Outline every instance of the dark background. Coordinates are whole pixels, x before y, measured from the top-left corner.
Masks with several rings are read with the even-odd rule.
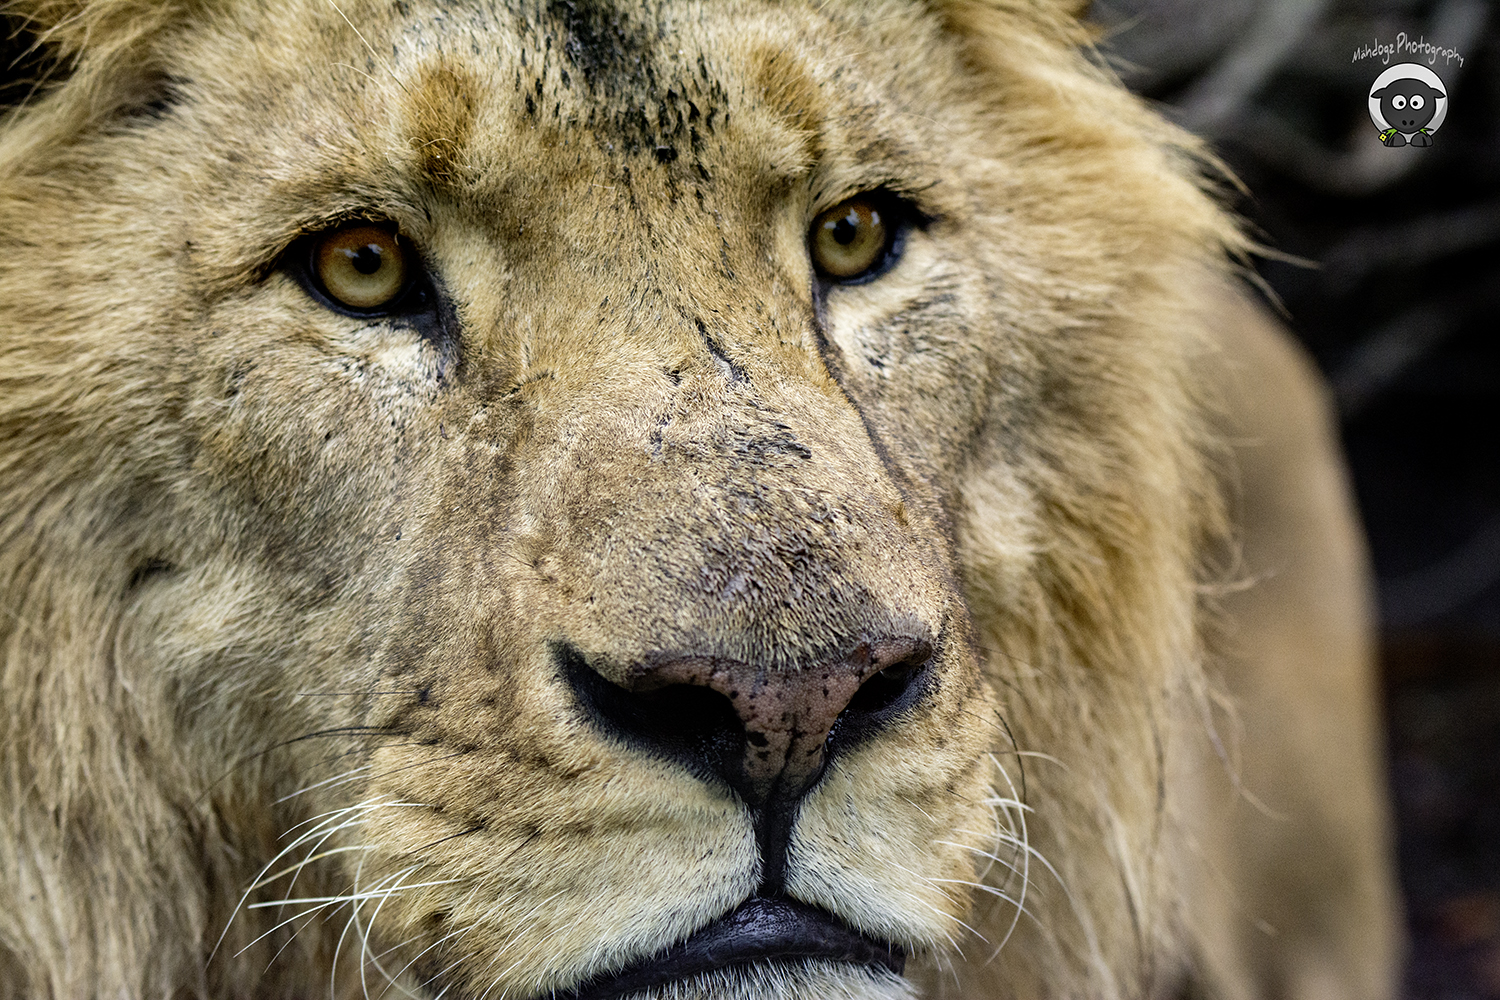
[[[1500,1000],[1500,455],[1496,429],[1500,421],[1500,236],[1500,12],[1484,0],[1094,0],[1093,18],[1105,28],[1105,50],[1126,82],[1209,139],[1249,190],[1237,207],[1257,226],[1262,243],[1315,266],[1263,257],[1255,265],[1331,381],[1380,584],[1383,672],[1401,865],[1413,945],[1407,984],[1407,1000]],[[1360,45],[1395,42],[1399,32],[1459,51],[1464,59],[1433,64],[1451,97],[1448,115],[1429,149],[1382,147],[1365,109],[1369,86],[1385,66],[1378,59],[1352,60]],[[0,109],[24,99],[43,66],[30,51],[33,40],[18,19],[0,13]]]
[[[1500,438],[1500,29],[1500,10],[1480,0],[1094,0],[1093,17],[1105,29],[1104,50],[1128,85],[1163,104],[1168,114],[1206,137],[1249,189],[1237,207],[1257,226],[1262,243],[1314,265],[1261,258],[1255,267],[1287,310],[1289,323],[1329,376],[1339,405],[1344,438],[1379,580],[1383,674],[1402,879],[1413,945],[1405,992],[1409,1000],[1500,999]],[[1464,56],[1430,65],[1448,87],[1449,111],[1430,148],[1384,148],[1366,111],[1369,86],[1386,66],[1380,58],[1352,59],[1361,45],[1394,44],[1401,31]],[[1428,62],[1407,52],[1389,60]]]

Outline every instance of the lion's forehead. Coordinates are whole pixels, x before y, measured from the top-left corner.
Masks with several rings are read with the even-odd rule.
[[[411,16],[391,24],[394,66],[423,67],[436,55],[473,66],[488,97],[517,102],[526,109],[528,125],[540,125],[550,116],[569,125],[585,125],[628,151],[654,152],[687,134],[690,124],[711,132],[738,108],[769,104],[789,122],[812,124],[817,118],[872,98],[875,79],[900,69],[901,55],[921,53],[909,40],[904,53],[874,48],[889,43],[885,34],[872,35],[865,15],[845,5],[770,4],[758,1],[735,3],[733,12],[708,11],[703,3],[555,3],[542,7],[524,5],[455,23],[448,16]],[[909,5],[883,13],[915,27],[920,22]]]
[[[265,107],[265,155],[277,158],[277,172],[295,178],[299,165],[322,170],[326,188],[332,164],[367,181],[392,168],[476,202],[503,202],[538,177],[570,191],[591,185],[666,185],[688,203],[735,178],[767,188],[804,175],[817,163],[842,158],[853,171],[875,160],[930,160],[934,126],[922,113],[942,95],[922,92],[941,77],[919,69],[936,58],[936,29],[908,5],[868,7],[737,2],[730,18],[699,3],[572,3],[444,6],[407,5],[336,8],[292,0],[260,8],[259,21],[239,25],[238,39],[215,33],[182,74],[216,91],[218,113],[254,117]],[[228,48],[245,43],[259,56],[257,73],[228,62]],[[290,96],[304,113],[293,118],[273,113]],[[720,211],[765,201],[723,198]]]

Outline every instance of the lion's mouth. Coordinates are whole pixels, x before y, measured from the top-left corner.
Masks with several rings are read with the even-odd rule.
[[[685,940],[612,974],[593,978],[569,993],[559,995],[557,1000],[610,1000],[703,973],[749,963],[806,960],[832,961],[875,967],[900,976],[905,966],[905,953],[896,945],[875,941],[848,928],[827,912],[786,899],[754,898]]]

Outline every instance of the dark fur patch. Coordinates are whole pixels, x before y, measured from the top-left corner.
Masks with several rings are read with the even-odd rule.
[[[43,87],[61,82],[67,74],[50,49],[43,47],[29,20],[17,14],[0,12],[0,114],[28,102]]]
[[[151,579],[174,572],[176,568],[169,560],[153,557],[145,560],[133,570],[127,582],[126,588],[127,592],[136,590]]]
[[[642,5],[638,10],[645,17],[633,18],[623,13],[610,0],[553,0],[547,6],[547,15],[562,35],[561,51],[590,89],[602,88],[616,93],[635,89],[641,80],[654,80],[655,72],[649,60],[652,43],[661,32],[653,26],[659,19],[653,5]]]
[[[189,82],[175,77],[159,74],[151,74],[141,78],[136,89],[116,110],[116,117],[119,122],[147,125],[167,118],[182,101]]]
[[[794,56],[784,50],[763,47],[756,51],[756,83],[764,98],[766,106],[775,113],[788,125],[800,130],[812,128],[820,116],[815,112],[821,103],[817,85],[805,68]]]
[[[420,156],[420,169],[433,182],[443,184],[451,182],[458,176],[463,153],[469,142],[477,114],[477,95],[479,87],[469,74],[446,63],[426,66],[410,94],[407,112],[412,129],[410,143]]]
[[[550,112],[552,117],[573,120],[595,134],[601,143],[628,156],[645,155],[679,174],[706,180],[709,173],[701,161],[705,137],[727,120],[728,92],[701,54],[690,55],[661,45],[670,32],[670,15],[660,2],[613,3],[608,0],[553,0],[519,15],[523,45],[515,89],[527,117],[536,120]]]

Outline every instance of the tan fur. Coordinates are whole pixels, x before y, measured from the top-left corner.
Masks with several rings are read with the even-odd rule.
[[[581,713],[554,660],[564,640],[616,684],[662,654],[728,658],[786,678],[885,628],[940,633],[932,691],[893,727],[836,759],[799,806],[783,889],[912,954],[906,981],[827,964],[742,969],[653,991],[653,997],[925,997],[1386,996],[1392,986],[1394,918],[1368,681],[1364,566],[1314,384],[1225,276],[1244,243],[1200,184],[1200,150],[1091,65],[1086,36],[1059,5],[1002,0],[492,4],[337,0],[30,0],[14,3],[62,58],[64,76],[2,122],[0,165],[0,997],[379,995],[388,988],[530,1000],[657,951],[737,906],[764,877],[750,811],[730,790],[604,734]],[[284,254],[299,236],[356,216],[393,221],[437,277],[450,312],[437,331],[329,312],[289,277]],[[909,196],[928,218],[880,280],[814,294],[805,244],[810,220],[845,197],[882,186]],[[1240,481],[1248,571],[1216,554],[1234,546],[1219,493]],[[1248,575],[1252,589],[1223,599],[1235,623],[1213,627],[1219,594]],[[1225,426],[1244,475],[1226,474]]]

